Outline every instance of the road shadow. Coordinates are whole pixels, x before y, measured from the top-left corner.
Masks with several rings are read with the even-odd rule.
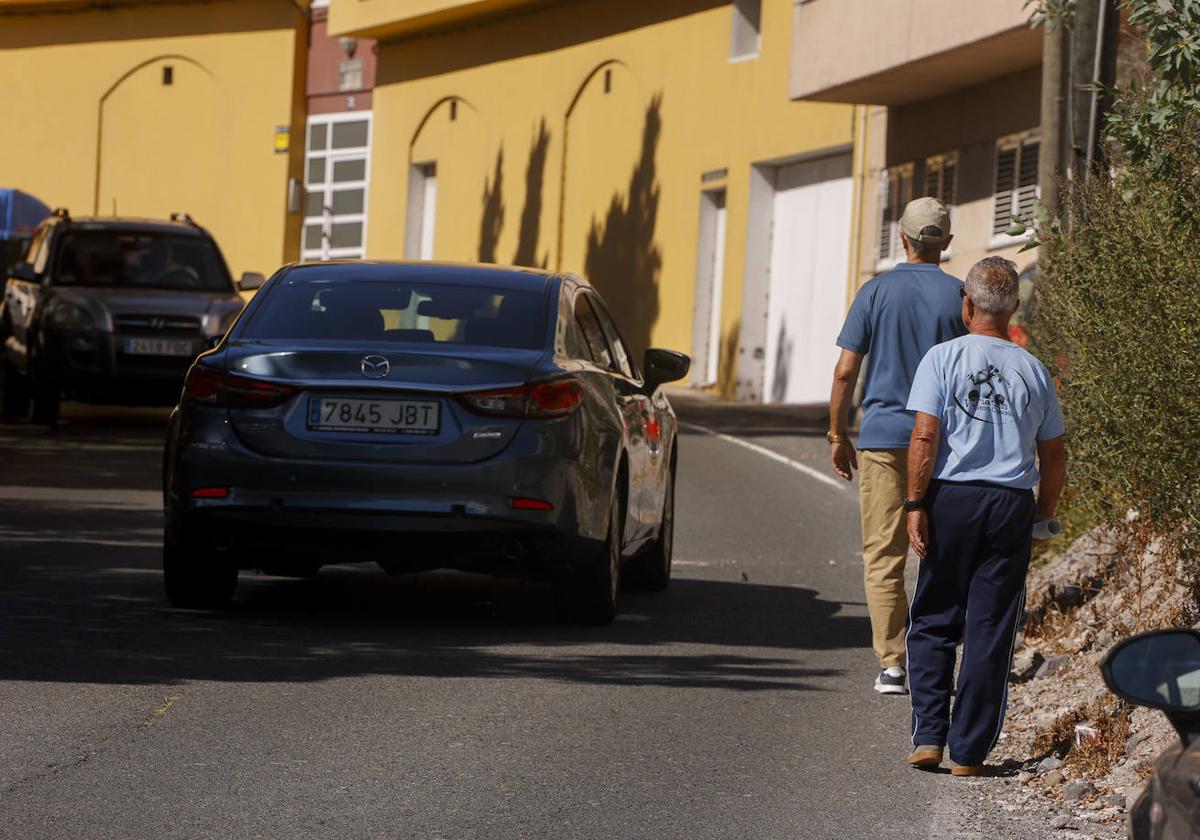
[[[807,588],[680,578],[663,594],[628,593],[618,622],[604,629],[557,624],[548,585],[445,573],[393,578],[367,567],[327,567],[317,578],[293,580],[243,572],[235,606],[223,614],[171,610],[163,600],[158,547],[161,519],[157,510],[79,509],[66,528],[62,506],[0,503],[0,550],[4,575],[0,587],[0,680],[102,683],[171,683],[184,680],[265,681],[315,681],[370,673],[420,677],[527,678],[576,683],[718,688],[739,691],[816,689],[837,670],[805,667],[800,651],[866,647],[870,640],[867,618],[840,615],[841,605],[821,599]]]
[[[666,593],[626,593],[618,622],[605,629],[558,624],[549,585],[445,573],[391,578],[369,566],[332,566],[313,579],[285,579],[244,572],[233,609],[222,613],[176,611],[165,604],[160,573],[162,520],[158,485],[164,412],[142,412],[133,426],[121,426],[122,412],[71,410],[72,423],[52,432],[28,426],[0,426],[0,645],[0,680],[148,684],[200,679],[236,681],[316,681],[354,675],[389,674],[417,677],[525,678],[574,683],[722,688],[733,691],[818,690],[838,671],[808,666],[805,652],[868,647],[869,621],[805,588],[732,581],[677,578]]]
[[[680,421],[682,434],[701,434],[694,426],[701,426],[709,430],[740,437],[773,436],[823,437],[828,428],[829,411],[826,405],[763,404],[722,400],[678,390],[670,393],[669,397]]]

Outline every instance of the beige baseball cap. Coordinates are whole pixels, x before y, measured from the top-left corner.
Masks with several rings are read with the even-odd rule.
[[[926,243],[942,243],[951,233],[951,223],[949,211],[944,203],[934,197],[922,197],[908,203],[900,220],[901,231],[911,239]]]

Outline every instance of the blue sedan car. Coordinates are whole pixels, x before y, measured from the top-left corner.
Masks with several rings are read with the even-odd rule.
[[[690,360],[673,350],[649,349],[639,368],[597,291],[579,278],[529,270],[443,264],[343,262],[287,266],[269,279],[217,347],[196,359],[169,423],[164,463],[165,525],[163,561],[167,597],[175,607],[218,608],[231,602],[241,568],[265,568],[285,574],[312,574],[324,564],[373,561],[392,574],[443,568],[553,581],[564,618],[606,624],[615,616],[623,575],[649,589],[666,588],[671,572],[677,423],[661,385],[686,376]]]

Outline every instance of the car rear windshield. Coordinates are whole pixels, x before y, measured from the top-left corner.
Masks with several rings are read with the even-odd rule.
[[[241,336],[254,339],[306,339],[460,344],[534,350],[544,345],[548,302],[544,292],[416,282],[369,281],[286,282],[266,294]]]
[[[95,287],[126,287],[210,291],[232,291],[232,283],[220,254],[208,240],[199,237],[112,231],[76,231],[65,234],[59,253],[55,282],[59,284]]]

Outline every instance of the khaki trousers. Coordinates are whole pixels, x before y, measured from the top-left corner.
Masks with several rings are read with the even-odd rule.
[[[865,590],[872,628],[873,647],[881,668],[905,667],[906,653],[905,637],[908,607],[904,584],[905,563],[909,546],[903,502],[907,487],[907,449],[879,449],[858,451]]]

